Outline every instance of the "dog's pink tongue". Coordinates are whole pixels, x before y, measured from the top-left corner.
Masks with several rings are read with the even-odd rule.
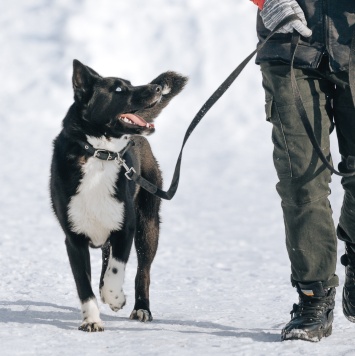
[[[154,126],[154,124],[150,123],[148,123],[141,117],[140,116],[129,113],[125,114],[120,115],[127,118],[136,124],[140,126],[148,127],[153,128]]]

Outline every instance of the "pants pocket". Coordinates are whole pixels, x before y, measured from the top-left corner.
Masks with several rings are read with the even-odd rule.
[[[265,108],[266,120],[269,121],[270,121],[271,116],[272,112],[273,98],[271,97],[266,99]]]
[[[265,107],[266,120],[270,122],[273,126],[272,131],[272,140],[274,147],[273,154],[273,158],[274,164],[277,174],[279,178],[287,178],[292,176],[291,164],[289,152],[283,126],[279,116],[278,111],[274,102],[272,98],[267,98],[266,102]]]

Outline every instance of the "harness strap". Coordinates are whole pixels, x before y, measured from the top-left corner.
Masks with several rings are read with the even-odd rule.
[[[339,176],[346,177],[350,177],[355,176],[355,172],[345,173],[340,172],[335,169],[330,161],[325,156],[318,142],[311,124],[308,118],[305,108],[296,79],[294,69],[294,64],[295,54],[299,43],[300,35],[295,31],[293,34],[291,44],[291,82],[297,110],[307,134],[312,144],[314,149],[322,162],[331,172]],[[351,90],[353,102],[355,107],[355,37],[355,31],[352,38],[351,51],[349,65],[349,85]]]

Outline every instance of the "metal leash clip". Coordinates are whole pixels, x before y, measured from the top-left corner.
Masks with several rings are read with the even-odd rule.
[[[136,173],[135,169],[132,166],[131,168],[127,165],[125,160],[120,156],[118,155],[119,156],[115,158],[115,160],[119,165],[123,166],[126,171],[125,175],[128,180],[132,180],[132,179],[129,174],[134,173]]]

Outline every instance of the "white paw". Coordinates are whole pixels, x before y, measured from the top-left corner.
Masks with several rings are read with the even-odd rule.
[[[130,319],[133,320],[138,320],[142,322],[151,321],[153,320],[151,313],[149,311],[141,309],[137,310],[133,310],[130,316]]]
[[[103,285],[100,290],[100,294],[102,302],[109,305],[113,311],[117,311],[123,308],[126,303],[126,298],[123,292],[122,285],[123,285],[125,269],[125,263],[119,261],[115,259],[110,256],[109,262],[103,279]]]
[[[126,303],[126,298],[122,290],[119,291],[119,292],[109,288],[104,285],[100,291],[101,298],[102,302],[109,305],[112,310],[116,312],[119,310],[123,308]]]
[[[78,329],[82,331],[89,332],[100,332],[104,331],[104,327],[102,322],[86,322],[84,321],[79,327]]]
[[[81,308],[83,323],[79,326],[79,330],[90,332],[103,331],[104,329],[103,324],[101,320],[96,298],[95,297],[83,303],[82,302]]]

